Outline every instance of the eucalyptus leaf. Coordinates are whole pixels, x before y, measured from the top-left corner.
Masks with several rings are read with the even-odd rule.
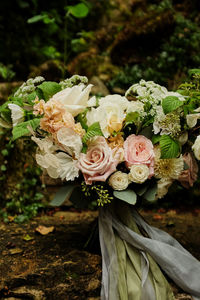
[[[56,194],[53,199],[50,203],[51,206],[57,206],[57,207],[62,205],[65,201],[71,197],[72,193],[76,186],[75,184],[71,183],[72,184],[68,184],[60,188]]]
[[[152,202],[156,200],[155,198],[157,191],[157,184],[155,184],[147,190],[144,194],[143,196],[144,198],[145,199],[150,202]]]
[[[184,103],[184,101],[180,101],[178,97],[174,96],[169,96],[165,98],[162,101],[162,107],[165,114],[167,114],[175,110],[179,107],[183,105]]]
[[[137,183],[137,187],[135,189],[136,194],[140,196],[141,196],[147,191],[148,187],[148,185],[147,184],[139,185]]]
[[[113,193],[114,197],[115,197],[126,202],[130,204],[135,205],[137,200],[137,196],[135,192],[134,191],[130,189],[125,189],[127,190],[119,191],[113,191]]]

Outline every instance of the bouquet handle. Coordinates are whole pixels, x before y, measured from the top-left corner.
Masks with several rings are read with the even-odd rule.
[[[102,281],[101,300],[156,300],[165,299],[169,300],[174,299],[173,294],[167,281],[158,266],[182,289],[193,296],[194,300],[200,300],[200,262],[195,258],[172,237],[165,232],[147,224],[134,208],[126,204],[119,204],[117,200],[112,206],[101,208],[99,214],[99,233],[102,256]]]

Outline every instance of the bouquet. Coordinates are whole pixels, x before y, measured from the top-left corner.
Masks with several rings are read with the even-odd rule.
[[[99,231],[103,263],[102,288],[101,295],[102,299],[126,300],[131,299],[174,299],[169,286],[157,263],[181,287],[196,297],[200,297],[200,263],[193,257],[176,241],[171,237],[164,233],[147,225],[134,208],[137,200],[154,201],[165,196],[170,186],[175,182],[186,188],[192,187],[194,183],[198,178],[198,166],[200,158],[200,138],[199,127],[200,111],[199,70],[192,70],[191,74],[195,77],[193,83],[185,83],[175,92],[169,91],[164,87],[150,81],[142,80],[138,83],[131,86],[123,96],[116,94],[103,97],[95,96],[90,96],[92,85],[88,83],[86,77],[76,75],[59,83],[45,81],[42,77],[31,78],[19,88],[0,109],[0,125],[7,128],[12,127],[13,140],[28,135],[37,144],[36,161],[47,174],[54,179],[60,178],[65,183],[51,204],[58,205],[62,204],[67,197],[76,202],[87,202],[89,206],[100,206],[99,213]]]

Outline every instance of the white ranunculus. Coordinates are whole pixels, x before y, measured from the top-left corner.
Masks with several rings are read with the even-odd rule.
[[[136,165],[132,165],[130,169],[129,178],[129,180],[135,183],[139,183],[140,184],[146,181],[148,178],[150,174],[150,172],[148,166],[143,164],[140,164]]]
[[[159,199],[163,198],[167,193],[169,188],[173,182],[173,180],[169,178],[161,178],[157,183],[157,189],[156,198]]]
[[[141,102],[137,100],[138,101],[132,101],[128,103],[127,113],[133,112],[137,112],[141,113],[139,112],[144,112],[144,104]]]
[[[129,182],[128,178],[128,174],[124,173],[120,171],[116,171],[118,172],[113,173],[110,177],[108,182],[111,187],[115,190],[121,191],[119,190],[125,190],[128,186]]]
[[[91,84],[86,87],[85,87],[84,83],[79,85],[74,86],[71,88],[67,88],[55,94],[52,98],[52,99],[60,101],[63,104],[67,111],[71,113],[74,117],[78,115],[79,113],[83,112],[87,105],[88,100],[90,91],[91,91],[92,86]]]
[[[56,154],[56,158],[57,158],[59,163],[59,167],[57,171],[58,173],[58,177],[65,181],[65,178],[68,182],[70,180],[72,181],[77,177],[79,176],[79,168],[77,167],[78,161],[73,159],[71,156],[65,153],[61,152],[60,152]]]
[[[189,128],[194,128],[192,127],[196,126],[198,119],[200,119],[200,107],[194,110],[195,113],[194,114],[190,114],[186,116],[187,126],[188,124]]]
[[[37,164],[45,170],[47,171],[48,175],[52,178],[56,179],[59,178],[59,172],[58,174],[59,166],[59,162],[55,155],[50,153],[46,153],[42,154],[38,153],[36,155],[36,160]]]
[[[192,147],[192,148],[194,152],[194,154],[197,160],[200,160],[200,135],[198,136],[197,137]]]
[[[109,95],[105,97],[104,97],[99,100],[99,107],[95,109],[96,108],[92,108],[86,115],[87,119],[87,125],[89,126],[96,122],[99,122],[100,124],[101,129],[103,133],[104,137],[108,138],[112,132],[121,130],[123,121],[124,120],[126,115],[125,112],[128,106],[128,101],[126,98],[119,95]]]
[[[24,120],[24,110],[18,105],[11,103],[9,103],[8,106],[11,111],[11,115],[13,126],[13,127],[20,123],[22,123]]]
[[[36,161],[42,168],[46,170],[49,176],[55,179],[60,178],[67,181],[72,180],[79,176],[78,160],[82,147],[82,142],[80,136],[71,129],[69,128],[61,128],[57,133],[57,137],[59,144],[59,146],[53,144],[53,141],[48,137],[41,139],[32,136],[32,140],[36,142],[39,146],[39,150],[36,156]],[[57,152],[61,150],[66,152]]]

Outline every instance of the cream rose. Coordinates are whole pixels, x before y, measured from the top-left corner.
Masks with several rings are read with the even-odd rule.
[[[200,160],[200,135],[198,136],[197,137],[193,146],[192,147],[194,154],[197,160]]]
[[[151,141],[145,137],[141,135],[135,136],[137,135],[132,134],[125,140],[124,145],[124,155],[127,166],[130,167],[135,164],[142,165],[140,164],[146,165],[148,166],[150,171],[149,178],[154,175],[154,152],[153,145]]]
[[[119,190],[125,190],[128,186],[129,182],[128,178],[128,174],[124,173],[120,171],[118,171],[116,172],[110,176],[109,180],[108,182],[111,187],[115,190],[121,191]]]
[[[120,131],[122,127],[123,120],[124,120],[126,115],[125,112],[128,106],[128,101],[126,98],[119,95],[109,95],[105,97],[104,97],[99,100],[99,107],[95,109],[96,108],[92,108],[90,112],[87,113],[87,122],[88,126],[89,126],[96,122],[99,122],[100,124],[101,129],[104,135],[104,137],[108,138],[114,131]]]
[[[141,183],[145,182],[148,178],[150,174],[150,172],[148,166],[143,164],[139,164],[141,165],[132,165],[130,169],[130,172],[128,176],[130,181],[141,184]]]
[[[67,88],[55,94],[52,98],[53,99],[58,101],[62,103],[67,111],[71,113],[74,117],[76,116],[83,111],[87,107],[87,103],[92,86],[91,84],[86,87],[85,87],[84,83],[79,85],[74,86],[71,88]]]
[[[79,161],[79,168],[82,172],[84,176],[87,185],[88,184],[92,184],[93,181],[106,181],[106,180],[116,169],[117,163],[118,165],[118,161],[115,156],[114,158],[113,151],[108,145],[104,137],[95,137],[89,145],[88,149],[86,154],[82,153],[80,154]]]

